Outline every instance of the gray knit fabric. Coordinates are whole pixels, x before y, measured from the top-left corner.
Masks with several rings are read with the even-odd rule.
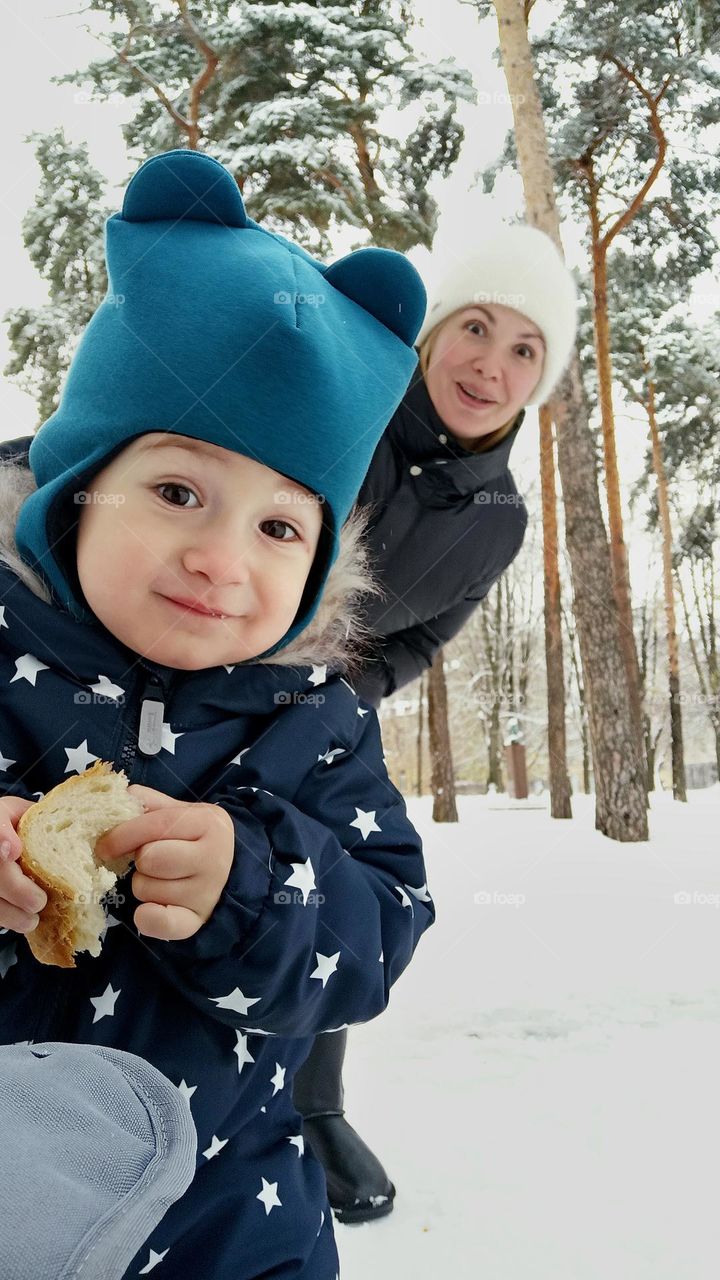
[[[13,1280],[120,1280],[135,1254],[169,1208],[189,1186],[195,1170],[196,1133],[187,1101],[163,1074],[135,1054],[104,1047],[58,1043],[0,1046],[0,1270]]]

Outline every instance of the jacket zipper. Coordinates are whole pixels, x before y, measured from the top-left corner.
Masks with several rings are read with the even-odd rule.
[[[163,684],[159,677],[151,672],[146,674],[140,701],[140,710],[137,733],[132,733],[124,740],[119,757],[119,765],[131,780],[137,752],[146,758],[156,756],[162,748],[162,731],[165,707],[165,692]]]

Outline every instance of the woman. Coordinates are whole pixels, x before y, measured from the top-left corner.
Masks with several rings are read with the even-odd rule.
[[[418,338],[419,369],[376,449],[358,501],[373,506],[367,533],[374,569],[385,598],[375,597],[363,607],[376,644],[373,657],[354,687],[373,706],[429,668],[438,650],[456,634],[520,550],[528,517],[507,463],[527,406],[546,402],[564,370],[574,343],[577,301],[573,280],[549,236],[529,226],[498,227],[469,259],[455,260],[430,289],[427,316]],[[395,1189],[378,1160],[344,1117],[342,1071],[347,1032],[318,1035],[312,1054],[296,1076],[294,1100],[305,1121],[305,1133],[326,1169],[330,1202],[340,1222],[365,1222],[392,1211]]]

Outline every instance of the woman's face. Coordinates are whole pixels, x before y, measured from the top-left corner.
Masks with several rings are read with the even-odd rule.
[[[435,409],[447,427],[460,442],[470,442],[497,430],[512,420],[528,401],[542,374],[546,344],[536,325],[518,311],[503,305],[488,303],[473,305],[454,313],[442,323],[435,338],[425,381]]]

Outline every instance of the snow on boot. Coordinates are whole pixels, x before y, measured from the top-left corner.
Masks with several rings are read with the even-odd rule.
[[[329,1201],[337,1221],[347,1224],[365,1223],[387,1215],[392,1211],[396,1188],[389,1180],[381,1163],[341,1114],[307,1117],[303,1123],[305,1137],[309,1142],[315,1155],[325,1167]]]

